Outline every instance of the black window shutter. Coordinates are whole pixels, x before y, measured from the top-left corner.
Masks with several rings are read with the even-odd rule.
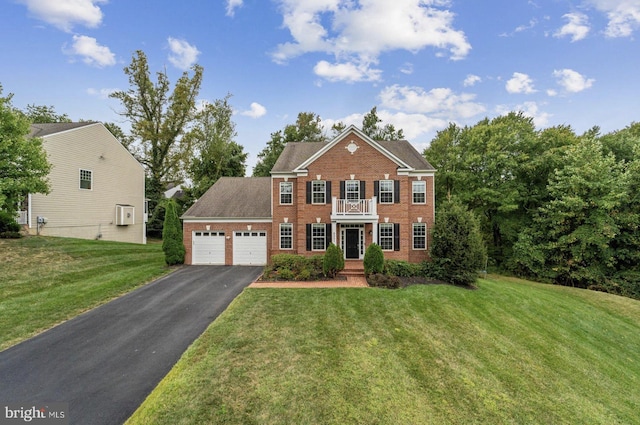
[[[394,223],[394,251],[399,251],[400,249],[400,224],[398,223]]]
[[[375,180],[377,181],[374,181],[374,197],[375,195],[377,199],[377,203],[380,203],[379,194],[379,181]]]
[[[312,196],[311,189],[311,181],[307,181],[306,184],[306,203],[309,204],[311,203],[311,194]]]
[[[331,181],[327,181],[326,184],[326,201],[325,199],[326,204],[330,204],[332,203],[331,196]]]
[[[400,201],[400,181],[398,180],[394,180],[394,203],[399,203]]]
[[[340,199],[345,199],[345,181],[340,181]]]
[[[366,186],[365,181],[360,181],[360,199],[366,199],[365,193],[365,188]]]
[[[325,234],[326,244],[326,246],[327,248],[332,241],[332,224],[330,223],[326,223]]]
[[[307,251],[311,251],[312,249],[312,225],[310,224],[306,224],[306,249]]]

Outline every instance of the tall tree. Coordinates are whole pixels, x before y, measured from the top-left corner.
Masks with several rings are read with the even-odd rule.
[[[383,126],[378,125],[383,121],[377,116],[377,107],[373,107],[363,118],[362,131],[374,140],[384,141],[385,140],[400,140],[404,139],[403,129],[396,130],[392,124],[387,124]]]
[[[60,114],[56,113],[54,106],[46,106],[42,105],[28,104],[25,113],[28,119],[33,123],[59,123],[70,122],[72,121],[67,114]]]
[[[277,131],[271,134],[271,138],[267,145],[258,155],[258,161],[253,171],[253,176],[269,176],[272,169],[287,143],[292,142],[322,142],[326,141],[320,116],[314,113],[308,112],[299,113],[295,124],[289,124],[282,130]]]
[[[12,94],[2,97],[2,87],[0,84],[0,210],[13,214],[17,212],[19,205],[29,193],[49,193],[50,188],[47,177],[51,167],[47,160],[46,153],[43,148],[41,139],[29,138],[30,128],[30,121],[25,114],[14,108],[11,102]]]
[[[146,168],[148,175],[147,196],[150,200],[149,205],[152,210],[162,196],[167,183],[178,183],[184,181],[185,174],[191,155],[192,137],[187,127],[193,119],[196,111],[195,102],[202,80],[203,68],[197,64],[192,67],[193,76],[185,71],[177,81],[171,94],[169,78],[165,72],[157,72],[157,82],[151,80],[147,58],[144,52],[138,50],[133,56],[131,64],[123,69],[129,80],[130,88],[126,91],[116,91],[109,96],[120,100],[124,109],[120,114],[131,122],[131,132],[136,140],[136,148],[130,145],[130,150]]]
[[[229,101],[231,95],[227,95],[224,99],[220,99],[211,104],[206,105],[196,118],[193,134],[194,142],[194,155],[189,168],[189,176],[194,185],[188,192],[188,197],[193,200],[198,198],[222,176],[244,177],[246,169],[246,161],[248,154],[244,152],[243,147],[233,140],[237,135],[235,124],[232,120],[233,111]]]

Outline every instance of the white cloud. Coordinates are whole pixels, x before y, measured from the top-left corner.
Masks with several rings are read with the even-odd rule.
[[[315,74],[330,81],[344,81],[349,83],[363,81],[379,81],[382,71],[378,69],[371,69],[369,63],[362,63],[358,64],[354,63],[340,63],[332,64],[326,61],[320,61],[315,65],[314,70]]]
[[[38,19],[48,23],[66,32],[70,32],[75,24],[91,28],[97,27],[102,21],[103,15],[101,9],[97,6],[102,3],[107,3],[107,0],[21,0],[21,3],[26,5],[29,12]]]
[[[413,74],[414,70],[413,65],[412,63],[407,62],[400,68],[400,72],[404,74],[409,75]]]
[[[557,78],[559,85],[563,87],[565,91],[572,93],[576,93],[587,89],[591,87],[595,81],[594,79],[589,79],[577,72],[571,69],[564,69],[560,70],[554,70],[553,76]]]
[[[232,17],[235,15],[235,10],[243,5],[243,0],[227,0],[226,15]]]
[[[558,37],[571,36],[571,41],[573,42],[581,40],[585,38],[590,30],[588,17],[582,13],[569,13],[562,16],[569,21],[557,31],[554,33],[554,37]]]
[[[506,87],[507,92],[514,94],[519,93],[530,94],[536,91],[533,86],[533,80],[527,74],[516,72],[514,72],[512,78],[508,80],[505,87]]]
[[[473,74],[469,74],[465,79],[462,84],[466,87],[470,87],[482,81],[480,76],[479,78],[479,76]]]
[[[636,29],[640,28],[640,0],[585,0],[586,4],[593,6],[599,11],[606,14],[609,21],[604,34],[609,37],[630,37]]]
[[[253,118],[259,118],[267,114],[267,109],[262,105],[256,102],[252,102],[249,110],[241,112],[240,114],[246,116]]]
[[[340,80],[340,75],[345,75],[347,81],[354,81],[353,74],[357,69],[365,80],[371,80],[371,74],[367,71],[369,64],[377,63],[380,53],[401,49],[416,52],[430,46],[448,52],[451,60],[458,60],[466,57],[471,48],[463,32],[453,28],[454,14],[445,7],[450,3],[445,0],[397,0],[393,2],[386,0],[371,0],[358,2],[342,0],[278,0],[283,16],[283,26],[289,30],[293,40],[279,45],[272,56],[275,62],[283,63],[292,58],[309,52],[319,52],[334,55],[336,64],[328,67],[329,62],[325,61],[319,67],[334,81]],[[351,64],[351,69],[346,71],[344,65]]]
[[[108,99],[110,94],[115,92],[119,90],[118,89],[112,88],[101,88],[103,89],[88,88],[87,90],[87,94],[91,95],[100,99]]]
[[[115,65],[116,61],[114,52],[113,54],[108,47],[99,45],[96,39],[94,38],[82,35],[73,35],[73,43],[70,49],[64,49],[65,54],[81,56],[83,62],[89,65],[101,68],[107,66]]]
[[[553,97],[558,95],[557,91],[553,89],[547,89],[546,92],[548,96]]]
[[[549,126],[549,121],[552,115],[546,112],[541,111],[539,105],[535,102],[529,101],[519,105],[514,106],[500,105],[496,107],[496,112],[501,115],[503,115],[513,111],[521,111],[523,114],[532,118],[536,127],[541,128],[545,128]]]
[[[466,93],[458,94],[453,93],[451,89],[445,88],[434,88],[427,92],[422,87],[413,87],[394,85],[383,89],[379,95],[382,107],[394,109],[411,113],[431,114],[439,117],[443,117],[453,121],[461,118],[466,119],[479,114],[485,111],[485,107],[481,104],[474,102],[475,95]]]
[[[184,70],[188,69],[197,62],[198,55],[201,53],[196,47],[183,40],[175,39],[169,36],[168,41],[170,52],[168,60],[177,68]]]

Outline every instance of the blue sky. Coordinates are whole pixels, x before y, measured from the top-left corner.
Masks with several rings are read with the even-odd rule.
[[[249,154],[249,175],[259,153],[274,132],[295,121],[298,112],[315,112],[322,117],[327,133],[335,121],[361,125],[362,117],[375,105],[384,123],[394,123],[421,152],[436,134],[450,122],[472,125],[483,118],[519,110],[532,117],[539,128],[567,123],[580,133],[597,124],[605,132],[621,129],[640,118],[639,52],[637,38],[640,33],[640,0],[498,0],[476,1],[442,0],[203,0],[183,1],[97,0],[0,0],[0,80],[4,94],[14,93],[13,104],[22,109],[28,104],[50,105],[73,118],[115,122],[128,129],[117,112],[122,109],[117,101],[106,96],[113,90],[129,88],[123,70],[137,49],[147,53],[151,72],[166,70],[172,82],[196,62],[205,68],[199,101],[214,101],[230,93],[238,135],[236,139]]]

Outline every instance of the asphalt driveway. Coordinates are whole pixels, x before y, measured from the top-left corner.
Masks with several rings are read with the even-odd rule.
[[[19,402],[31,403],[56,402],[69,403],[69,424],[121,424],[129,417],[173,366],[185,350],[230,303],[236,296],[260,274],[262,267],[198,266],[185,266],[177,271],[111,302],[79,316],[33,338],[0,353],[0,403]]]

